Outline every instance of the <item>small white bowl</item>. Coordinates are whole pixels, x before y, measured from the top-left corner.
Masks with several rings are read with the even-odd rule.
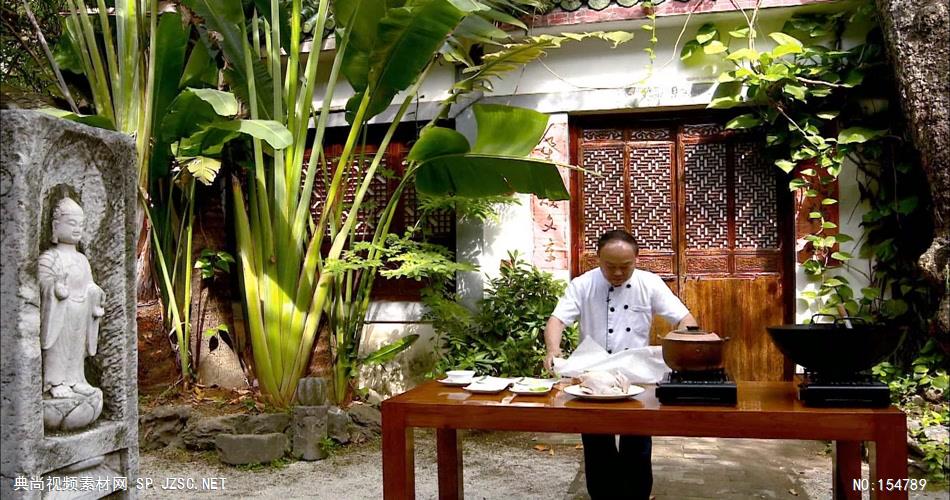
[[[475,370],[451,370],[446,372],[446,376],[450,379],[457,380],[472,379],[475,375]]]

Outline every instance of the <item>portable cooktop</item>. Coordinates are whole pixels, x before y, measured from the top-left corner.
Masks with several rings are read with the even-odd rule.
[[[805,372],[799,387],[799,399],[805,404],[811,406],[844,406],[867,407],[886,407],[890,405],[890,391],[887,385],[876,380],[872,375],[864,373],[842,376],[826,376],[813,372]]]
[[[664,404],[677,405],[735,405],[737,401],[737,390],[736,385],[724,370],[714,370],[712,371],[684,372],[672,372],[664,377],[662,381],[658,382],[655,393],[659,401]]]

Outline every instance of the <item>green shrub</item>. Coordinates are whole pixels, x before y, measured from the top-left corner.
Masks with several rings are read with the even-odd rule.
[[[544,376],[542,362],[545,355],[543,335],[545,325],[566,285],[547,272],[543,272],[521,259],[517,252],[509,252],[509,260],[502,263],[499,276],[489,281],[484,299],[479,302],[478,310],[474,313],[461,304],[457,296],[431,291],[424,294],[423,300],[428,307],[427,319],[431,320],[439,338],[443,354],[435,369],[436,374],[452,369],[474,369],[480,374],[504,376]],[[562,340],[562,351],[569,352],[577,346],[576,326],[565,330]]]
[[[910,435],[916,439],[922,452],[921,463],[928,476],[934,480],[945,480],[950,474],[950,461],[947,457],[950,452],[950,444],[945,440],[933,440],[922,431],[929,426],[947,426],[950,422],[950,401],[946,398],[950,387],[947,369],[947,358],[941,351],[935,339],[931,339],[926,342],[908,368],[903,368],[887,362],[875,366],[872,371],[879,379],[890,387],[893,402],[912,419],[919,421],[922,427],[916,429],[908,429]]]

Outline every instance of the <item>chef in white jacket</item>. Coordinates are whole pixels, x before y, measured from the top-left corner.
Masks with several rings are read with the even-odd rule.
[[[544,333],[547,354],[544,363],[546,369],[551,370],[554,357],[561,357],[560,345],[563,329],[579,321],[581,341],[589,336],[610,353],[648,345],[653,315],[659,315],[680,329],[697,324],[690,312],[657,275],[636,268],[638,246],[634,237],[625,231],[615,230],[603,234],[598,241],[599,267],[585,273],[571,281],[548,321]],[[592,499],[621,498],[648,499],[652,488],[651,436],[620,435],[619,444],[612,434],[581,434],[584,448],[587,489]]]

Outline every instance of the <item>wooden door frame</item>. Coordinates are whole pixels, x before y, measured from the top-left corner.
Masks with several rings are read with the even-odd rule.
[[[581,153],[580,143],[581,131],[588,128],[631,128],[636,125],[657,128],[669,128],[674,131],[673,150],[676,172],[672,174],[676,184],[671,197],[675,238],[673,269],[678,278],[676,288],[682,291],[681,276],[685,276],[685,262],[679,257],[685,254],[685,226],[680,229],[679,221],[685,220],[685,165],[679,133],[683,125],[702,123],[724,123],[734,116],[734,112],[707,110],[643,112],[605,115],[570,115],[568,121],[570,162],[574,165],[580,165]],[[783,295],[783,316],[786,323],[794,323],[796,288],[795,261],[794,206],[792,193],[783,187],[788,179],[776,174],[776,186],[779,233],[779,274]],[[581,173],[572,170],[570,177],[571,208],[570,213],[570,271],[572,278],[581,274],[581,258],[584,250],[583,215],[584,198]],[[730,221],[729,235],[734,235],[734,221]],[[629,164],[625,154],[624,172],[628,172]],[[624,194],[625,205],[629,203],[628,194]],[[730,213],[734,213],[734,207],[730,207]]]

